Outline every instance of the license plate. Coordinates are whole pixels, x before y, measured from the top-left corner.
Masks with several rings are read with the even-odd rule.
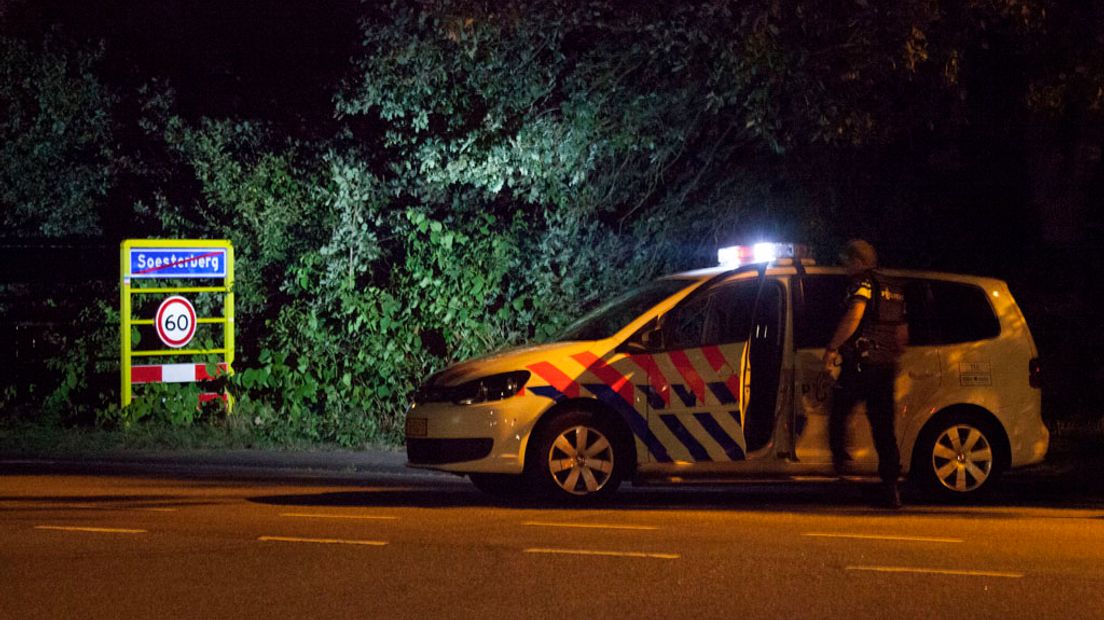
[[[405,424],[405,434],[409,437],[425,437],[427,434],[427,418],[407,417]]]

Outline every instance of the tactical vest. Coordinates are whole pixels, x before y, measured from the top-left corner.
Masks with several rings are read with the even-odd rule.
[[[854,346],[860,362],[872,364],[895,364],[904,350],[902,334],[907,334],[907,314],[904,289],[900,282],[871,270],[868,275],[872,284],[871,297],[859,327],[856,331]]]

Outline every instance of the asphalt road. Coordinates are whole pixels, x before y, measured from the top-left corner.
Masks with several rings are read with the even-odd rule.
[[[306,474],[287,470],[120,467],[95,468],[0,462],[0,618],[328,617],[385,618],[970,618],[1104,617],[1104,503],[1086,502],[1055,508],[1003,497],[975,506],[911,505],[897,513],[870,507],[864,486],[839,483],[728,488],[626,489],[613,504],[589,510],[500,503],[483,496],[463,480],[452,477],[365,472]]]

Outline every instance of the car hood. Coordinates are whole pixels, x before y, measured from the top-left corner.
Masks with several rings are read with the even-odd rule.
[[[437,386],[454,386],[476,378],[507,372],[526,369],[530,365],[542,361],[557,360],[590,350],[600,357],[612,346],[608,339],[598,341],[585,341],[563,342],[524,346],[501,351],[455,364],[436,374],[430,380],[431,384]]]

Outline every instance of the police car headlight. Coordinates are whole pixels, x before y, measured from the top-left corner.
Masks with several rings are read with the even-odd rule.
[[[451,399],[455,404],[466,405],[506,399],[517,395],[525,385],[530,376],[530,372],[522,370],[489,376],[467,382],[449,389]]]

